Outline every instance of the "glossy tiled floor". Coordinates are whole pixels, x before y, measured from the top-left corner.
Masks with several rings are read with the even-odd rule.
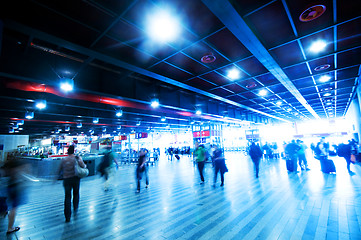
[[[205,168],[207,183],[200,186],[197,170],[188,157],[181,157],[180,161],[169,162],[164,159],[149,169],[150,188],[145,190],[143,182],[141,193],[135,193],[135,165],[122,165],[116,173],[114,190],[106,192],[102,191],[102,180],[96,176],[83,179],[81,183],[81,196],[78,216],[72,219],[70,223],[65,223],[63,213],[63,187],[60,181],[55,184],[48,182],[33,182],[29,188],[29,203],[21,207],[15,225],[22,227],[18,233],[6,236],[6,219],[1,219],[0,239],[106,239],[361,239],[361,166],[353,164],[352,169],[356,174],[352,176],[347,174],[345,159],[334,158],[337,174],[322,174],[318,160],[309,158],[310,172],[287,173],[284,160],[262,161],[260,179],[254,178],[253,165],[248,158],[240,154],[228,153],[226,157],[229,170],[225,177],[225,185],[222,189],[217,183],[216,188],[212,188],[213,170],[209,164]]]

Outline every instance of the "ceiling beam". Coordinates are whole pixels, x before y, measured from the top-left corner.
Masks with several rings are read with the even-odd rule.
[[[256,36],[248,26],[239,14],[228,0],[201,0],[220,20],[241,42],[274,76],[287,88],[289,92],[293,94],[296,98],[316,119],[320,118],[297,89],[274,59]]]
[[[230,100],[208,92],[202,90],[177,81],[175,80],[150,71],[130,64],[126,62],[120,60],[82,46],[70,42],[65,40],[43,32],[12,21],[5,21],[5,27],[9,28],[33,37],[43,41],[49,42],[63,48],[65,48],[82,54],[117,66],[158,80],[199,94],[234,106],[249,110],[253,112],[286,122],[290,122],[289,121],[279,117],[269,114],[263,112],[238,103]]]

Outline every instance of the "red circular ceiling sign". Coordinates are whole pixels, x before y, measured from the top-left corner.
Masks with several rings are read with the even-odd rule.
[[[216,59],[216,57],[212,54],[214,53],[209,52],[211,53],[206,53],[201,59],[202,62],[205,63],[211,63],[215,61]]]
[[[306,10],[302,12],[299,18],[300,21],[304,22],[308,22],[313,20],[319,17],[325,12],[326,8],[326,6],[322,5],[316,5],[311,7],[310,7],[306,9]]]

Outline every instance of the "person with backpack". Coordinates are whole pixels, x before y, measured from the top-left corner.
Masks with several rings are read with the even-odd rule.
[[[98,171],[100,172],[102,178],[103,176],[104,178],[104,191],[107,191],[112,188],[111,187],[112,183],[112,179],[115,173],[114,172],[114,162],[118,167],[118,163],[115,158],[114,154],[111,149],[111,146],[107,146],[106,149],[102,158],[102,160],[98,167]]]
[[[223,151],[219,146],[215,144],[213,153],[212,160],[214,163],[214,182],[213,187],[215,187],[217,180],[218,172],[220,173],[221,179],[221,187],[224,186],[224,173],[228,171],[228,170],[225,163],[225,158],[223,152]]]
[[[249,154],[253,162],[255,167],[256,177],[257,179],[259,176],[259,167],[260,161],[263,155],[263,153],[259,145],[254,142],[252,142],[251,146],[250,144]]]
[[[299,165],[302,171],[303,170],[309,171],[308,165],[306,157],[305,151],[307,148],[307,147],[303,142],[303,141],[298,139],[296,142],[300,146],[300,150],[297,153],[298,157]]]
[[[205,181],[204,178],[203,172],[206,159],[206,150],[204,146],[199,144],[197,141],[195,145],[196,147],[194,154],[194,155],[196,159],[197,165],[201,180],[200,184],[204,184]]]

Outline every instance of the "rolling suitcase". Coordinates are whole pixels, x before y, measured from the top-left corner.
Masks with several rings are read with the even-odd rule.
[[[320,160],[321,167],[321,171],[325,173],[337,172],[336,171],[335,166],[333,161],[328,159],[324,159],[326,160]]]
[[[297,162],[292,160],[288,160],[287,158],[286,162],[286,166],[288,171],[292,172],[297,171]]]

